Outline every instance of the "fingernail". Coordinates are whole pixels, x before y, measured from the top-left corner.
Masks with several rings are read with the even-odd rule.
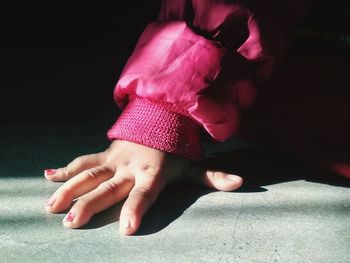
[[[241,180],[241,178],[236,175],[230,174],[228,174],[228,178],[232,180],[233,181],[240,182]]]
[[[57,198],[53,195],[54,196],[51,196],[45,204],[45,206],[51,206],[55,203],[56,199]]]
[[[126,230],[126,229],[130,228],[130,223],[129,219],[125,219],[125,218],[121,220],[120,223],[121,228]]]
[[[69,212],[65,217],[63,220],[63,222],[73,222],[75,216],[73,212]]]
[[[53,175],[56,171],[56,169],[45,169],[44,172],[45,177],[46,176]]]

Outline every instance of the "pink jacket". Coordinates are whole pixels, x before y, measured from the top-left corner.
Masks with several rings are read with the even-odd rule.
[[[123,111],[121,115],[108,133],[108,138],[126,140],[154,148],[190,159],[197,160],[202,157],[200,134],[203,129],[215,140],[223,141],[235,133],[239,124],[240,110],[249,106],[255,99],[257,86],[272,75],[275,67],[288,50],[288,41],[291,30],[302,17],[312,1],[298,0],[244,0],[238,1],[216,0],[163,0],[159,16],[159,20],[148,25],[139,40],[120,77],[114,91],[114,98]]]

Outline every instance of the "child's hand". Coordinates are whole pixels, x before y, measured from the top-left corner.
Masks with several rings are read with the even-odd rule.
[[[180,176],[187,176],[193,166],[192,162],[158,150],[126,141],[114,141],[106,151],[96,154],[82,156],[76,159],[66,167],[55,170],[46,170],[45,175],[48,180],[55,181],[67,181],[53,195],[46,204],[47,211],[55,213],[63,211],[69,208],[75,199],[78,199],[64,219],[63,224],[70,228],[77,228],[87,223],[93,215],[98,213],[127,198],[121,211],[120,220],[120,232],[124,234],[133,234],[139,228],[142,217],[145,213],[156,200],[162,189],[172,180]],[[235,175],[230,175],[222,172],[206,171],[199,175],[201,181],[207,185],[223,191],[231,191],[240,187],[243,179]]]

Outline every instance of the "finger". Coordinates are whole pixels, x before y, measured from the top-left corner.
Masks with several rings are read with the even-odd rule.
[[[140,226],[142,217],[156,200],[160,192],[164,186],[161,182],[157,181],[157,179],[151,179],[147,181],[144,181],[140,184],[135,185],[135,186],[131,191],[129,195],[122,208],[120,216],[120,233],[127,235],[135,233]]]
[[[100,167],[91,168],[82,172],[76,176],[72,178],[63,184],[52,196],[47,203],[45,207],[47,211],[55,213],[66,210],[72,204],[73,200],[91,191],[97,187],[103,182],[110,179],[114,174],[111,170],[104,166],[98,166]]]
[[[44,171],[44,174],[47,179],[51,181],[66,181],[75,176],[83,171],[103,164],[105,157],[105,156],[104,152],[100,153],[80,156],[75,159],[65,167],[64,168],[54,169],[48,169]]]
[[[199,176],[199,181],[206,186],[222,191],[233,191],[239,188],[243,183],[243,179],[239,176],[219,171],[211,170],[207,170]]]
[[[120,177],[116,176],[111,179],[102,183],[94,190],[86,194],[80,198],[78,200],[70,210],[70,211],[63,220],[63,224],[67,227],[72,228],[78,228],[88,223],[92,216],[110,207],[124,199],[128,194],[132,188],[133,184],[133,180]]]

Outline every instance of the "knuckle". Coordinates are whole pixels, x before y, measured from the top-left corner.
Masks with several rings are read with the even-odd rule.
[[[64,199],[71,199],[73,194],[73,189],[69,186],[63,186],[59,191],[59,195]]]
[[[78,165],[83,165],[86,161],[88,157],[86,156],[88,155],[83,155],[78,157],[74,160],[74,164],[75,163]]]
[[[97,168],[91,168],[86,171],[87,176],[91,179],[96,179],[98,175],[100,172],[101,171]]]
[[[102,183],[98,187],[104,191],[110,192],[112,195],[116,195],[118,191],[118,184],[115,182],[110,181],[106,181]]]
[[[64,168],[63,177],[65,179],[69,179],[71,174],[72,174],[71,164],[69,164]]]
[[[148,175],[154,175],[152,176],[160,174],[160,169],[161,171],[160,167],[156,167],[149,165],[145,164],[147,165],[143,165],[141,169],[142,169],[142,172]]]

